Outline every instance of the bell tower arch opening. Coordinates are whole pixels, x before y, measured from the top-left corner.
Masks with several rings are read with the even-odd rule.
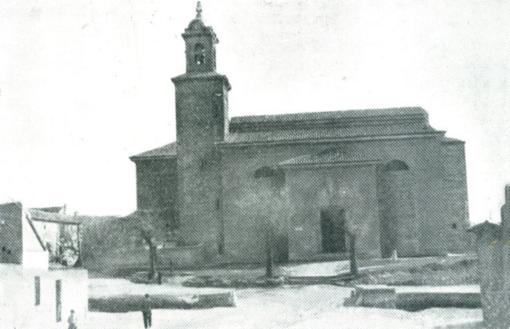
[[[203,64],[205,61],[205,47],[200,43],[196,43],[194,49],[194,64],[198,66]]]
[[[212,27],[205,25],[202,19],[202,8],[200,2],[197,3],[196,16],[189,24],[182,35],[185,41],[186,47],[186,72],[191,74],[195,73],[216,72],[216,45],[219,41]]]

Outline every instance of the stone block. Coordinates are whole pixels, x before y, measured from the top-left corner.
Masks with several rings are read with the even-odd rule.
[[[355,287],[355,292],[353,297],[355,305],[360,306],[368,307],[387,308],[396,308],[396,292],[395,288],[383,285],[359,285]]]

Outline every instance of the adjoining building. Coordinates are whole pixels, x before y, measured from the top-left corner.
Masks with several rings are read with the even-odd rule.
[[[182,34],[186,51],[186,73],[172,79],[175,85],[177,141],[131,157],[136,164],[138,209],[157,211],[166,223],[166,229],[188,244],[200,244],[235,261],[256,261],[264,255],[263,235],[268,218],[276,228],[277,256],[282,260],[308,260],[326,258],[348,252],[350,234],[357,236],[356,249],[361,257],[387,257],[396,251],[399,256],[435,255],[465,252],[469,239],[465,230],[469,227],[468,215],[464,141],[446,137],[444,132],[431,127],[424,109],[415,107],[302,113],[228,118],[228,96],[231,86],[226,76],[216,72],[216,45],[218,41],[213,28],[205,25],[198,6],[197,14]]]
[[[501,208],[501,223],[497,224],[486,221],[469,229],[476,237],[476,248],[478,259],[478,271],[480,280],[481,300],[483,313],[484,327],[488,328],[501,329],[510,327],[510,220],[510,185],[506,185],[504,198],[505,202]]]
[[[66,319],[73,309],[81,321],[85,322],[88,310],[88,278],[87,271],[76,267],[79,256],[79,235],[77,228],[79,224],[71,216],[67,216],[62,213],[26,208],[19,202],[0,204],[0,328],[41,328],[56,329],[66,326]],[[74,237],[67,241],[69,235]],[[55,246],[52,250],[49,246]],[[59,249],[61,253],[54,251]]]

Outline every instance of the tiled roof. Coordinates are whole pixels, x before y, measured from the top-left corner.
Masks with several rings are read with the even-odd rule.
[[[421,118],[427,120],[427,113],[422,107],[399,107],[397,108],[371,109],[337,111],[296,113],[272,115],[248,116],[233,117],[231,120],[231,126],[246,124],[278,123],[307,122],[324,121],[323,120],[348,123],[353,119],[357,122],[361,122],[373,119],[378,120],[383,119],[386,117],[394,117],[403,116],[410,117],[412,116]]]
[[[251,144],[271,142],[291,142],[317,140],[356,139],[362,139],[377,136],[414,135],[423,135],[441,133],[437,131],[429,129],[407,129],[403,127],[396,129],[393,127],[388,127],[385,129],[380,129],[334,129],[312,130],[302,130],[280,131],[245,133],[230,133],[225,139],[223,145],[234,144]]]
[[[65,206],[59,206],[55,207],[47,207],[37,208],[33,208],[31,209],[43,211],[45,212],[56,213],[61,213],[65,211]]]
[[[444,132],[436,130],[429,125],[428,116],[425,110],[419,107],[404,107],[398,108],[320,112],[301,113],[274,115],[234,117],[230,120],[229,131],[224,141],[218,144],[227,145],[241,145],[263,143],[274,143],[322,140],[355,139],[371,138],[376,136],[381,137],[406,136],[411,135],[418,136],[444,134]],[[156,159],[176,158],[177,153],[176,143],[172,143],[131,157],[133,161]],[[445,138],[443,142],[452,144],[455,140]]]
[[[129,158],[133,161],[148,159],[167,158],[175,158],[177,153],[177,147],[175,142],[168,144],[148,151],[135,155]]]
[[[447,137],[445,137],[442,139],[442,143],[449,144],[454,144],[465,143],[465,142],[459,139]]]
[[[225,140],[225,144],[238,144],[308,140],[354,138],[359,138],[375,136],[383,136],[427,134],[441,133],[431,127],[428,122],[428,115],[422,108],[416,107],[380,109],[368,110],[356,110],[329,112],[299,113],[291,114],[260,116],[234,117],[230,122],[230,133]]]
[[[48,212],[33,208],[27,210],[29,214],[31,220],[57,223],[68,224],[81,224],[74,216],[65,215],[52,212]]]

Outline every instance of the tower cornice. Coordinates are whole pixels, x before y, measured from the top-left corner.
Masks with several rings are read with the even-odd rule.
[[[202,73],[188,73],[182,74],[171,79],[174,84],[185,81],[202,80],[222,80],[226,86],[227,90],[231,90],[231,86],[229,81],[226,75],[221,74],[214,72],[206,72]]]

